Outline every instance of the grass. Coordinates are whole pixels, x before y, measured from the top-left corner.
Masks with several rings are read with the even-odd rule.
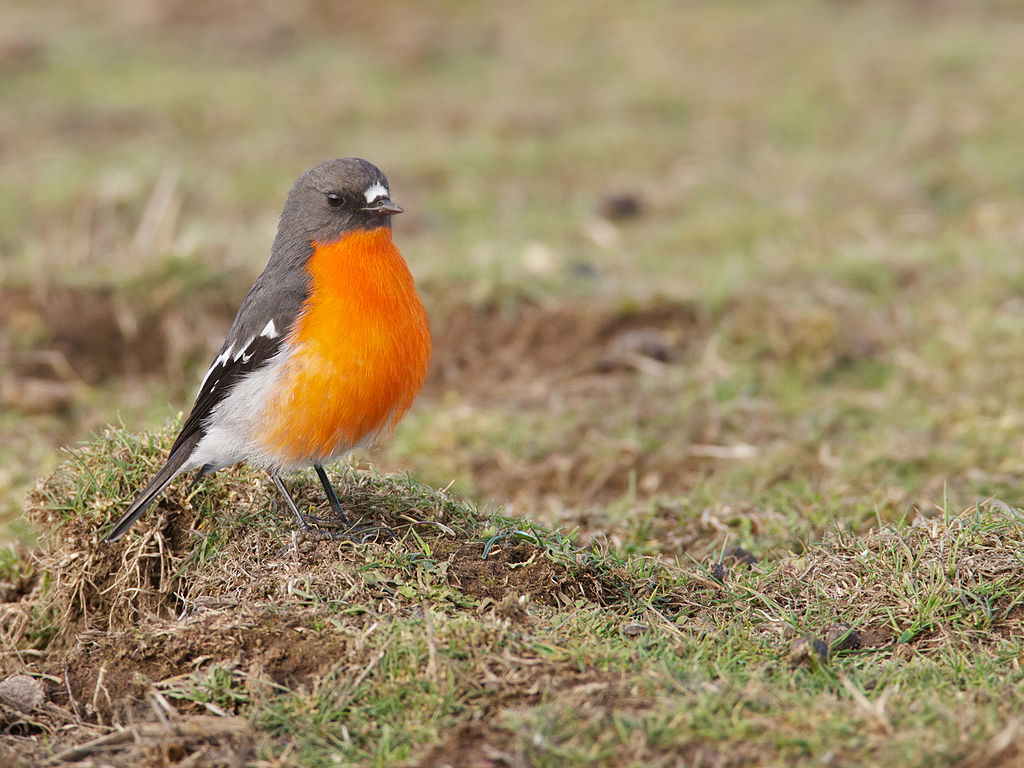
[[[110,724],[141,717],[141,697],[161,697],[175,718],[201,713],[244,718],[253,755],[295,766],[406,763],[430,754],[468,760],[485,743],[493,759],[542,765],[646,765],[683,753],[693,759],[812,765],[828,754],[850,762],[945,764],[999,748],[999,733],[1013,726],[1020,684],[1023,511],[997,503],[927,516],[857,534],[839,529],[805,551],[744,566],[717,553],[700,561],[668,561],[604,547],[580,547],[574,537],[483,510],[406,478],[347,470],[341,499],[357,521],[388,524],[396,538],[375,543],[289,544],[287,520],[257,474],[244,471],[214,478],[188,498],[173,490],[166,505],[117,546],[99,545],[98,535],[132,493],[131,478],[148,472],[173,435],[141,439],[112,429],[101,439],[78,450],[34,498],[33,521],[52,531],[33,558],[35,575],[6,608],[9,616],[31,613],[32,621],[7,623],[6,645],[37,650],[37,675],[72,668],[67,694],[53,693],[71,731],[82,716]],[[852,647],[820,658],[795,653],[801,637],[823,638],[834,628],[857,638]],[[319,502],[315,480],[295,478],[292,483],[303,507]],[[84,627],[93,627],[84,645],[67,642]],[[118,748],[109,757],[128,761],[130,753]]]
[[[238,752],[253,765],[528,764],[993,765],[1020,761],[1022,370],[1020,353],[1022,16],[1017,2],[945,3],[525,3],[519,11],[448,4],[326,5],[247,12],[183,2],[142,9],[113,0],[96,6],[7,4],[0,42],[0,98],[19,108],[0,112],[0,402],[0,585],[4,672],[27,671],[46,681],[50,715],[0,708],[0,763],[34,759],[129,725],[137,741],[98,747],[97,759],[144,765],[141,749],[212,765]],[[382,165],[405,209],[394,230],[428,303],[437,350],[430,385],[387,449],[333,468],[357,517],[396,529],[396,541],[297,547],[266,479],[246,469],[218,474],[189,496],[177,485],[126,544],[99,546],[99,533],[154,470],[249,281],[263,265],[283,194],[300,170],[334,154],[361,154]],[[821,659],[812,641],[849,623],[862,645]],[[312,477],[289,478],[304,505],[321,502]],[[207,734],[199,740],[160,724],[179,717]],[[638,204],[632,218],[609,213],[616,195]],[[757,556],[750,568],[729,559],[735,545]]]

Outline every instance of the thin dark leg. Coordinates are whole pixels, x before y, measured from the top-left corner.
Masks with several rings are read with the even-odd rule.
[[[271,473],[271,478],[294,516],[301,538],[313,541],[348,540],[359,542],[364,542],[381,538],[382,529],[372,528],[361,529],[353,528],[342,532],[334,531],[328,531],[312,526],[311,522],[318,526],[344,527],[339,521],[330,520],[304,515],[298,510],[297,506],[278,475]]]
[[[208,464],[202,466],[196,473],[193,479],[187,488],[185,494],[186,496],[192,492],[199,483],[201,481],[207,476],[213,474],[214,470],[212,469],[212,465]]]
[[[314,467],[323,487],[332,508],[335,513],[346,526],[350,523],[322,465],[317,462]]]
[[[306,519],[300,512],[291,496],[278,475],[271,473],[271,478],[295,518],[296,524],[301,534],[305,537],[317,540],[321,539],[325,537],[329,538],[329,532],[317,531],[311,527],[309,523]]]
[[[316,541],[323,541],[333,539],[331,532],[318,529],[313,527],[307,519],[298,509],[295,503],[280,477],[275,474],[271,474],[271,478],[294,516],[301,538]]]

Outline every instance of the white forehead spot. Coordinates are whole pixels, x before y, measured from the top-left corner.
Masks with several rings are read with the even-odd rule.
[[[365,190],[364,195],[367,203],[371,203],[379,199],[388,197],[389,194],[387,188],[383,186],[380,182],[376,182]]]

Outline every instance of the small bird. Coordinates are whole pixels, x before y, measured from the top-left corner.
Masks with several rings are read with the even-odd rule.
[[[164,464],[107,534],[106,541],[117,541],[177,475],[198,468],[193,484],[216,471],[242,461],[267,470],[296,520],[301,535],[316,540],[332,539],[333,534],[311,525],[336,527],[349,524],[323,465],[360,445],[371,445],[390,434],[423,385],[432,349],[426,314],[405,261],[391,239],[391,216],[404,210],[391,200],[387,178],[376,166],[359,158],[340,158],[320,164],[300,175],[287,196],[268,263],[244,299],[220,351],[201,382],[197,399]],[[338,522],[302,515],[281,480],[282,473],[311,466],[315,469]]]

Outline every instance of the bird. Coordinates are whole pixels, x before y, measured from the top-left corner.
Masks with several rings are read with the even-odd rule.
[[[267,264],[243,300],[220,350],[200,383],[197,397],[163,465],[106,534],[108,543],[119,540],[178,475],[197,469],[192,485],[219,470],[241,462],[266,470],[294,517],[300,536],[316,541],[337,536],[325,527],[341,528],[350,524],[323,466],[356,447],[375,445],[390,434],[422,388],[432,352],[428,319],[408,266],[392,239],[391,218],[404,210],[391,199],[388,180],[378,167],[361,158],[347,157],[326,161],[300,175],[287,195]],[[302,515],[281,479],[283,474],[313,466],[337,520]]]

